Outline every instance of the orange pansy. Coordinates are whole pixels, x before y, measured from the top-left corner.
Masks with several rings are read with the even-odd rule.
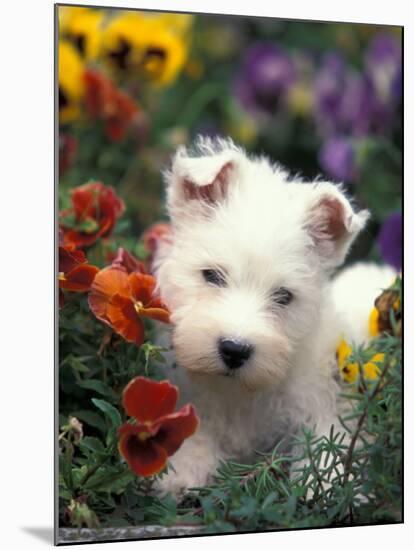
[[[144,342],[144,328],[141,317],[147,317],[167,323],[169,322],[169,311],[159,298],[154,295],[156,283],[154,276],[133,271],[129,273],[122,267],[114,265],[100,271],[93,282],[89,298],[89,305],[96,317],[110,326],[127,341],[139,345]]]

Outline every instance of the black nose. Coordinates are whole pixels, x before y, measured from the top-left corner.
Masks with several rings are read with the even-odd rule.
[[[233,369],[241,367],[244,362],[250,357],[253,347],[245,342],[241,342],[236,340],[225,339],[221,339],[219,343],[219,352],[221,357],[224,362],[229,368]]]

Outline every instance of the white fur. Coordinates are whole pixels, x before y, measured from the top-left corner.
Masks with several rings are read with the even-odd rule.
[[[170,491],[177,495],[183,489],[208,483],[221,459],[254,460],[256,450],[267,451],[287,435],[297,433],[302,425],[315,429],[318,435],[327,434],[338,413],[335,350],[344,329],[343,318],[336,311],[332,290],[338,290],[337,303],[352,311],[354,304],[346,300],[347,285],[339,279],[332,285],[331,274],[343,261],[352,242],[367,220],[367,211],[356,213],[341,188],[322,181],[307,183],[291,178],[279,165],[271,164],[265,157],[251,158],[229,140],[212,140],[199,138],[193,153],[181,148],[173,160],[171,171],[166,173],[168,206],[174,232],[172,242],[163,244],[156,261],[157,276],[162,297],[172,311],[172,337],[178,368],[169,370],[166,375],[180,386],[181,401],[194,403],[201,420],[198,432],[186,442],[171,459],[173,469],[159,481],[160,491]],[[221,337],[246,340],[254,346],[254,353],[241,368],[230,372],[218,355],[217,342]],[[202,269],[222,269],[226,275],[226,287],[218,287],[205,282]],[[293,302],[284,307],[272,302],[272,290],[285,286],[294,294]],[[360,305],[358,316],[368,318],[369,310]],[[199,193],[204,186],[208,197]]]
[[[375,264],[367,264],[359,263],[343,270],[332,282],[332,288],[335,300],[335,304],[336,310],[341,319],[342,335],[348,342],[352,342],[358,344],[368,341],[370,337],[368,330],[367,316],[374,306],[374,302],[384,289],[390,286],[396,277],[396,273],[390,266],[379,266]]]

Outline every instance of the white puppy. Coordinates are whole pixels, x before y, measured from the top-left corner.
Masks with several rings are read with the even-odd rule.
[[[172,311],[172,339],[178,366],[166,375],[180,386],[182,400],[194,403],[201,420],[199,429],[170,460],[173,466],[160,482],[160,490],[178,495],[182,489],[207,484],[221,460],[231,458],[241,461],[254,461],[256,450],[269,452],[286,434],[296,434],[302,425],[315,430],[318,435],[328,434],[332,424],[339,425],[336,419],[338,411],[335,350],[344,328],[333,301],[331,277],[334,270],[342,264],[352,242],[364,226],[369,216],[367,211],[357,212],[338,186],[322,181],[306,183],[292,177],[277,164],[272,164],[264,157],[250,158],[229,140],[214,140],[199,138],[192,152],[180,147],[174,158],[171,170],[166,174],[169,213],[173,227],[173,240],[161,247],[156,262],[157,276],[162,297]],[[340,290],[343,302],[347,294],[349,310],[353,307],[348,285],[343,284]],[[381,289],[372,287],[371,302]],[[368,319],[369,307],[363,314]]]

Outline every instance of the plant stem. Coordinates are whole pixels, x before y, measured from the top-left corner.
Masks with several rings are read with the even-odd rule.
[[[381,384],[389,367],[391,362],[389,360],[386,366],[385,366],[378,381],[377,385],[373,391],[366,404],[358,421],[357,426],[352,437],[345,460],[344,465],[344,472],[343,487],[347,482],[352,468],[353,456],[354,450],[359,436],[365,421],[368,414],[369,407],[372,402],[380,391],[385,387]]]
[[[315,463],[311,448],[310,446],[309,439],[307,439],[306,442],[307,449],[309,457],[309,461],[311,465],[317,481],[321,494],[325,493],[324,492],[324,489],[323,482],[320,476],[319,471]]]

